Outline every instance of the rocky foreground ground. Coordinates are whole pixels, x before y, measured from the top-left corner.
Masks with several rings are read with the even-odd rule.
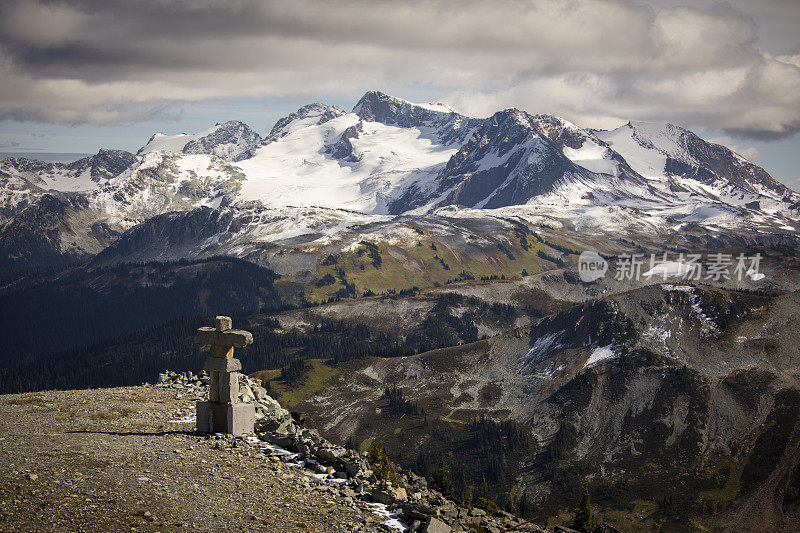
[[[194,432],[194,401],[207,395],[202,378],[166,373],[155,386],[91,390],[53,391],[0,396],[0,531],[167,531],[188,529],[207,531],[419,531],[433,533],[452,531],[502,531],[518,525],[522,520],[502,511],[490,516],[482,509],[461,509],[428,487],[425,480],[402,470],[394,486],[377,478],[362,455],[330,443],[309,428],[303,428],[253,381],[245,380],[241,397],[256,404],[258,437],[240,438],[218,435],[201,435]],[[513,531],[545,531],[529,522]],[[272,443],[288,447],[293,453]]]
[[[240,439],[215,438],[193,434],[194,422],[186,417],[192,396],[169,389],[136,387],[98,390],[58,391],[0,396],[0,531],[169,531],[183,528],[203,531],[242,530],[297,531],[374,531],[386,518],[376,515],[366,502],[344,498],[303,470],[294,468]]]

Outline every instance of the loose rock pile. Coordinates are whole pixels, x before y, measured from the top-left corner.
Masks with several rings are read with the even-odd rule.
[[[184,390],[200,393],[207,392],[209,380],[209,376],[206,371],[202,371],[199,375],[191,372],[186,372],[178,373],[171,371],[166,371],[159,374],[158,382],[154,384],[155,387],[162,388],[172,388]]]
[[[485,531],[497,533],[520,524],[523,520],[505,511],[488,512],[480,508],[463,508],[429,487],[426,479],[393,464],[396,475],[393,482],[379,479],[371,469],[366,454],[336,445],[319,435],[317,430],[304,427],[261,386],[260,382],[241,374],[240,379],[239,398],[241,402],[254,404],[256,438],[245,439],[250,445],[257,446],[274,460],[290,463],[312,472],[316,483],[352,502],[359,500],[371,502],[377,512],[384,512],[388,519],[387,529],[402,529],[406,531],[435,533],[454,531],[474,531],[481,526]],[[202,394],[208,386],[208,374],[163,372],[154,387],[183,389]],[[515,532],[544,532],[548,531],[531,523],[514,528]],[[615,533],[616,529],[605,524],[594,528],[595,533]],[[570,529],[556,525],[555,532],[570,533]],[[243,439],[229,438],[235,445]]]

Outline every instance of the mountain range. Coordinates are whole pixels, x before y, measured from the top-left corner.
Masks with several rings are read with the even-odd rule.
[[[767,172],[725,147],[705,141],[688,130],[669,124],[631,122],[610,132],[585,129],[554,116],[507,109],[484,119],[466,117],[443,103],[415,104],[374,91],[366,93],[350,112],[324,104],[309,104],[279,121],[263,138],[246,124],[232,120],[196,134],[154,135],[135,155],[119,150],[102,150],[97,154],[66,165],[11,157],[0,162],[0,242],[3,270],[92,257],[149,219],[174,213],[197,218],[196,209],[211,208],[215,217],[237,222],[234,236],[230,226],[212,231],[218,242],[236,242],[238,247],[208,249],[208,253],[248,254],[242,243],[329,242],[345,227],[385,223],[402,214],[450,218],[519,217],[557,227],[602,233],[641,231],[654,235],[675,232],[696,223],[713,232],[796,235],[800,195],[774,180]]]

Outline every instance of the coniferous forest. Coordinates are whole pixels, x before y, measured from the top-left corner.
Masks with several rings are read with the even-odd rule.
[[[475,311],[455,316],[448,310],[463,303],[466,298],[453,294],[440,294],[428,315],[403,338],[394,330],[350,321],[323,319],[308,328],[282,329],[272,315],[279,311],[307,306],[300,284],[279,285],[275,272],[229,257],[195,262],[157,263],[89,270],[82,267],[44,270],[36,282],[28,281],[24,287],[9,283],[0,293],[0,306],[4,319],[4,328],[17,350],[0,354],[0,394],[36,390],[136,385],[153,380],[165,369],[176,371],[199,371],[207,354],[193,342],[195,328],[211,324],[216,313],[231,315],[235,326],[253,332],[254,344],[239,351],[245,372],[286,367],[297,359],[321,358],[334,365],[358,358],[402,356],[479,340],[473,321]],[[472,301],[478,311],[508,322],[515,315],[513,307]],[[41,307],[42,301],[50,301],[46,309]]]

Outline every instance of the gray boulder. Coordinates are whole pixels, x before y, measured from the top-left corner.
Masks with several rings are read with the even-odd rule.
[[[431,517],[428,522],[423,528],[422,531],[425,533],[449,533],[452,531],[451,527],[441,520],[434,517]]]

